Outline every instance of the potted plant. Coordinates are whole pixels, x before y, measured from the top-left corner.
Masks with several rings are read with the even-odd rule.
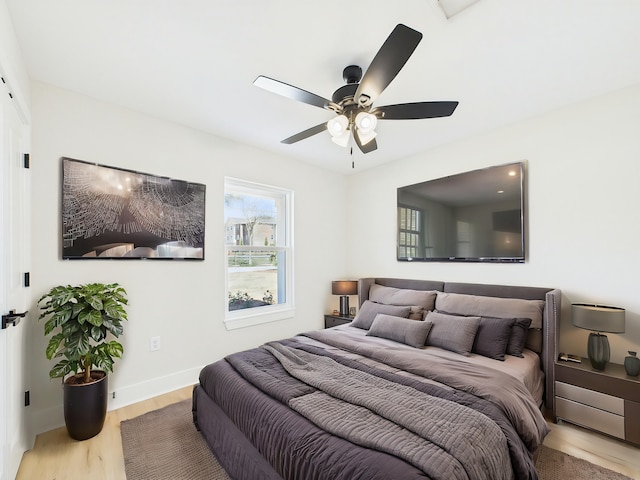
[[[122,358],[123,346],[119,342],[108,337],[118,338],[123,332],[122,322],[128,318],[124,307],[128,302],[125,289],[118,284],[91,283],[77,286],[56,286],[38,300],[38,305],[42,311],[39,319],[48,317],[44,326],[45,336],[50,336],[46,351],[47,359],[61,358],[49,372],[50,378],[63,378],[65,424],[70,436],[77,440],[88,439],[98,434],[102,429],[106,415],[108,392],[107,373],[112,372],[115,358]]]

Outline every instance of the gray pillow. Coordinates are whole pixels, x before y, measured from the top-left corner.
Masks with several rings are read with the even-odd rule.
[[[513,298],[503,298],[462,294],[437,292],[436,309],[461,315],[473,315],[504,318],[529,318],[532,320],[530,328],[542,328],[542,324],[543,310],[545,302],[541,300],[529,300]]]
[[[433,323],[427,338],[426,344],[432,346],[438,347],[468,356],[472,349],[480,321],[480,317],[467,317],[444,314],[432,311],[428,313],[425,320]]]
[[[505,356],[512,332],[513,326],[516,320],[514,319],[505,319],[490,317],[481,317],[478,329],[472,349],[472,352],[483,356],[497,360],[504,361]]]
[[[502,361],[505,359],[505,354],[509,354],[522,357],[522,351],[525,343],[527,330],[531,321],[530,319],[510,319],[480,316],[480,321],[478,330],[473,345],[472,352],[490,358]],[[511,348],[514,353],[508,353],[509,345]],[[448,312],[437,311],[440,313],[452,315]],[[519,349],[520,355],[515,354]],[[515,327],[518,322],[518,328]]]
[[[405,289],[383,286],[384,285],[372,284],[369,290],[369,300],[379,303],[392,305],[413,306],[421,307],[425,310],[433,310],[436,298],[436,291],[428,291]]]
[[[350,326],[368,330],[371,326],[376,315],[380,313],[406,318],[409,316],[411,310],[411,306],[400,306],[380,304],[367,300],[362,305],[359,311]]]
[[[369,330],[366,335],[384,338],[409,345],[417,348],[424,347],[427,336],[432,325],[431,322],[423,321],[419,321],[383,314],[377,314]]]
[[[529,318],[516,318],[507,347],[506,353],[513,356],[523,357],[523,351],[525,347],[531,321]]]

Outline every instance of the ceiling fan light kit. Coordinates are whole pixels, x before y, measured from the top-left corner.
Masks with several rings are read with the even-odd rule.
[[[402,24],[398,24],[386,40],[363,75],[361,67],[354,65],[347,66],[343,71],[343,78],[346,84],[335,91],[329,100],[310,92],[265,76],[260,76],[254,81],[254,85],[285,97],[334,112],[338,115],[327,122],[307,129],[283,140],[282,143],[291,144],[328,130],[334,143],[347,148],[352,135],[359,149],[365,154],[376,150],[377,146],[375,129],[378,120],[419,119],[451,116],[458,104],[456,101],[419,102],[373,107],[373,103],[397,75],[422,39],[422,34]]]

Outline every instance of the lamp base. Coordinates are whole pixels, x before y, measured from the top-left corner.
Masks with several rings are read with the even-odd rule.
[[[346,295],[342,295],[340,298],[340,316],[343,317],[349,317],[349,297]]]
[[[597,370],[604,370],[610,358],[610,348],[607,336],[599,333],[590,333],[588,340],[588,357],[590,360],[592,367]]]

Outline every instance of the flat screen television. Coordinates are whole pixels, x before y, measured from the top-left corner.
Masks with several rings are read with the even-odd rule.
[[[517,162],[463,173],[397,188],[398,229],[397,234],[397,257],[398,261],[475,262],[490,262],[521,263],[525,261],[525,162]]]
[[[62,259],[115,259],[204,260],[205,212],[205,185],[67,158],[62,158]]]

